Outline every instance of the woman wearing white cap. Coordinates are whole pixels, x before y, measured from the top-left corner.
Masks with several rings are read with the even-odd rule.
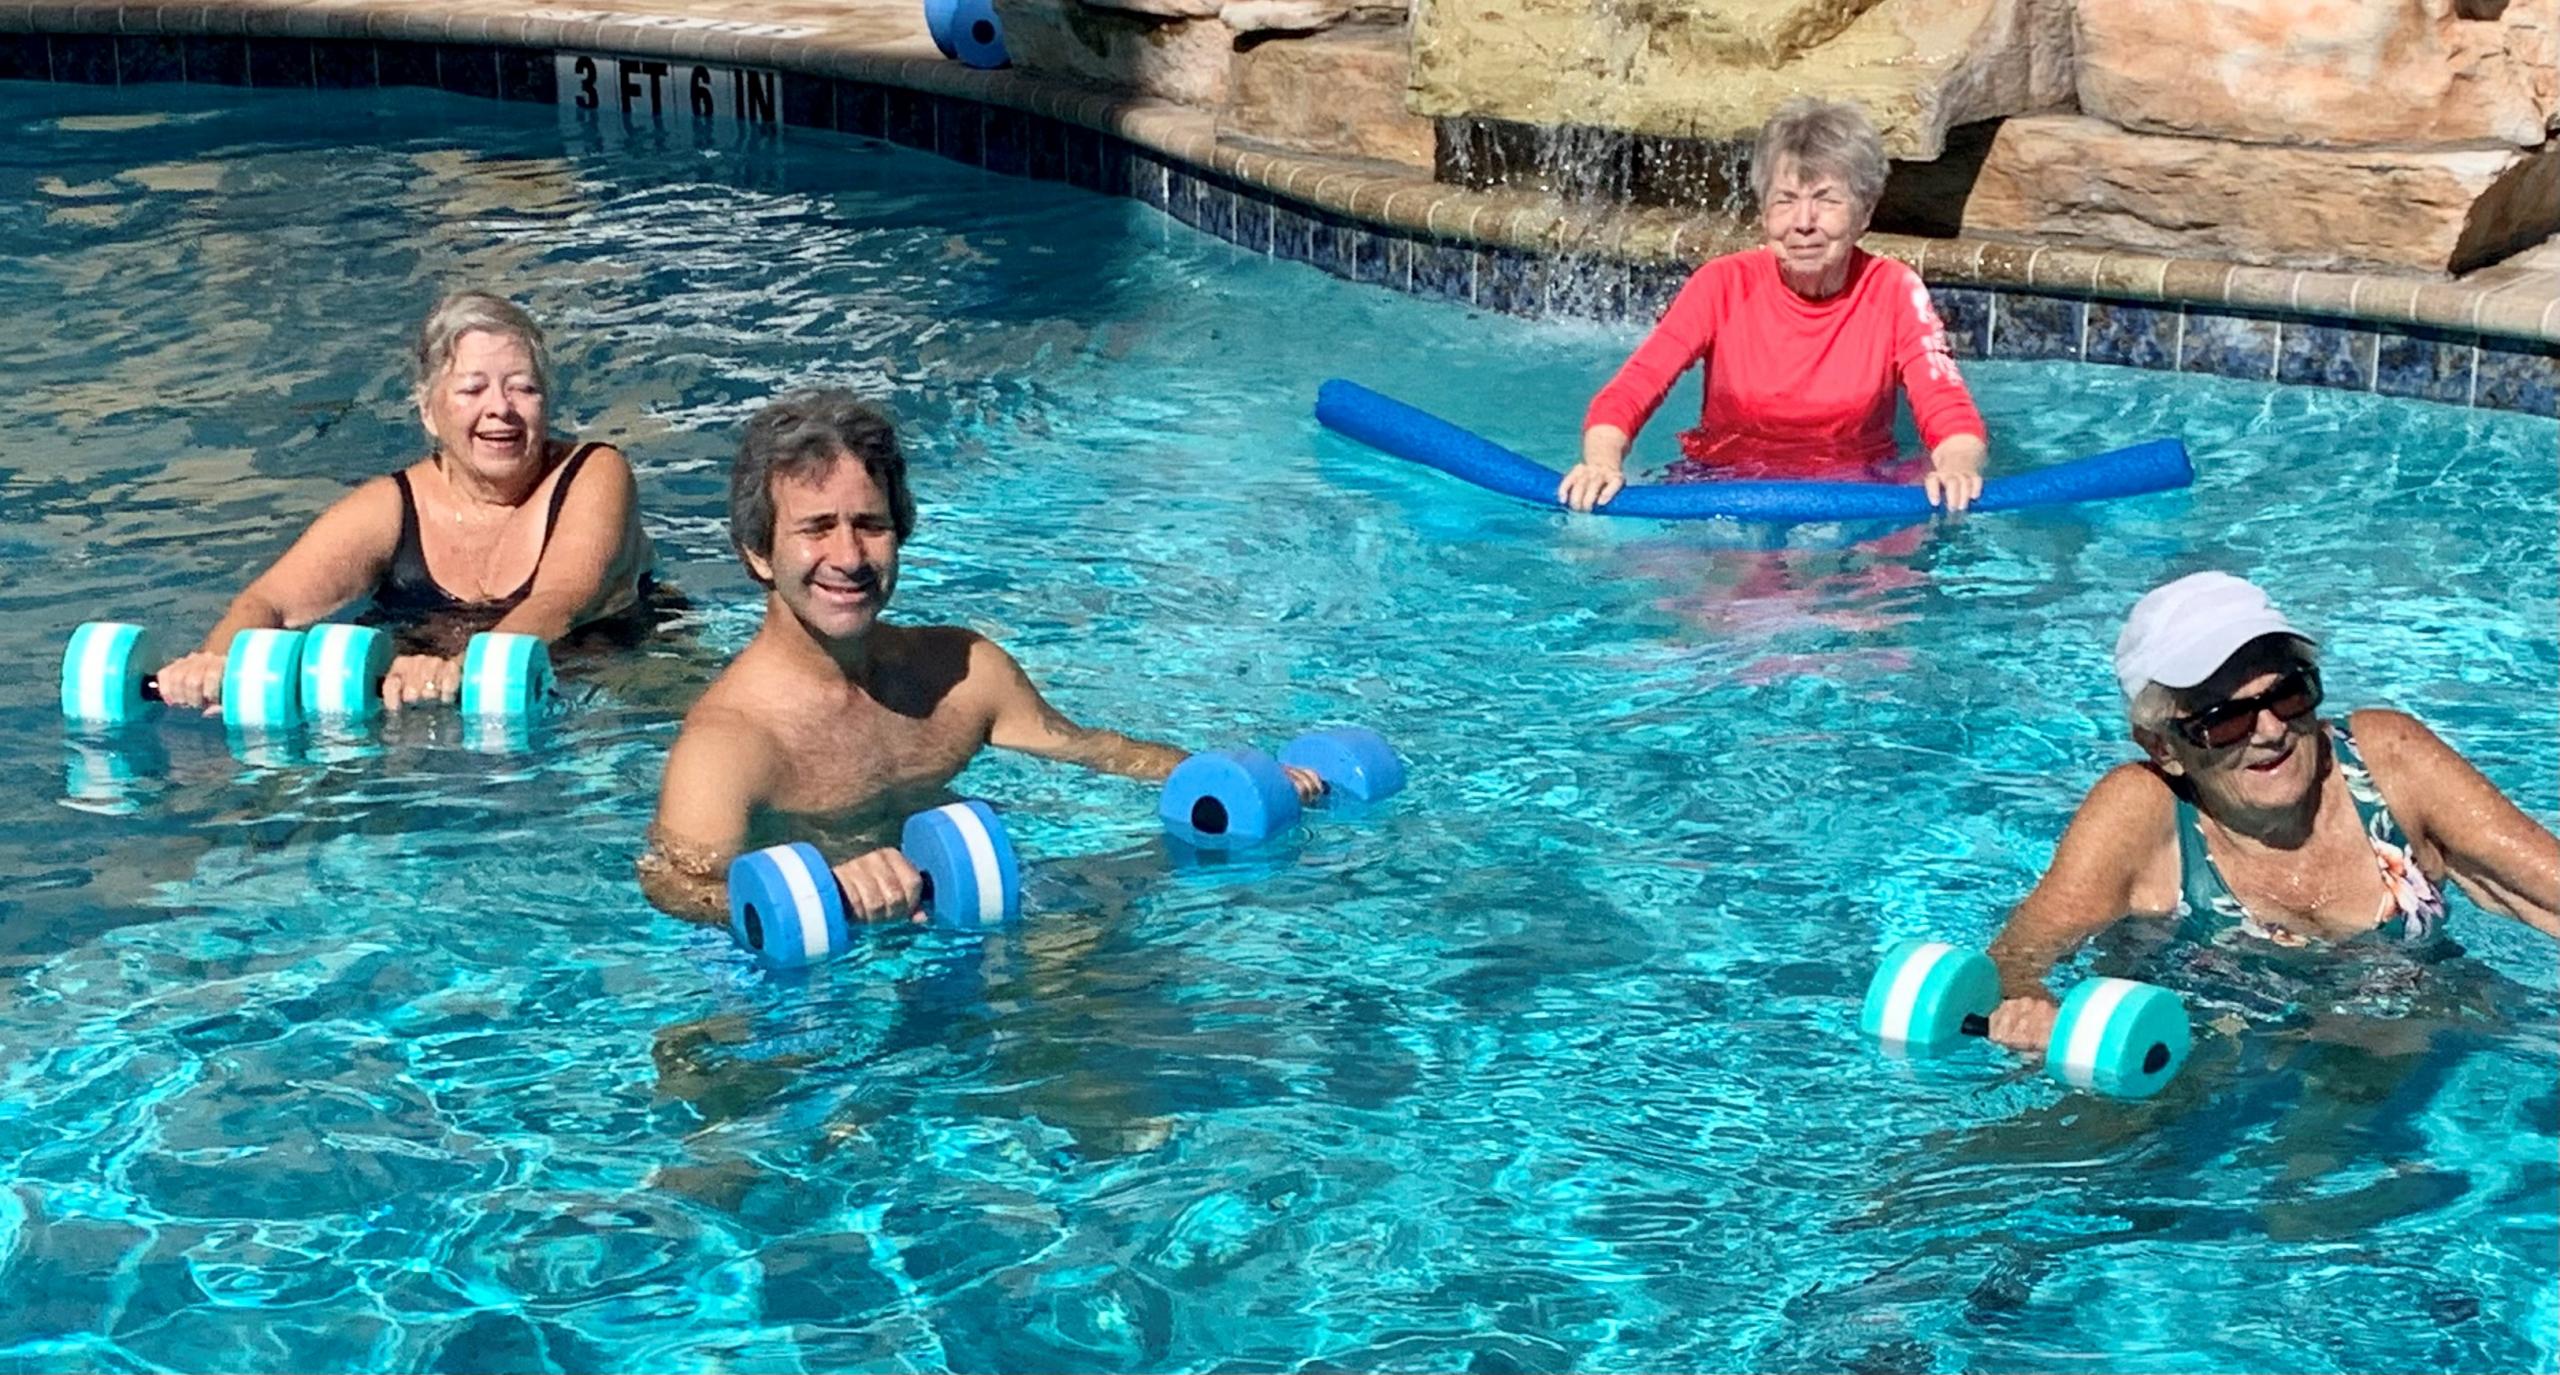
[[[2045,1044],[2057,1005],[2044,980],[2054,963],[2129,914],[2176,918],[2187,936],[2210,941],[2225,932],[2290,947],[2358,940],[2433,941],[2444,924],[2443,880],[2450,876],[2478,904],[2560,937],[2560,840],[2527,816],[2417,719],[2393,710],[2364,710],[2324,723],[2315,642],[2295,629],[2256,586],[2227,574],[2206,571],[2155,588],[2135,606],[2116,644],[2115,663],[2136,740],[2150,758],[2111,770],[2088,794],[2062,839],[2049,870],[1991,946],[2005,996],[1990,1022],[1991,1038],[2028,1051]]]

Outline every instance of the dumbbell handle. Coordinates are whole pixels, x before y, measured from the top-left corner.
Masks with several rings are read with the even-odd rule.
[[[2167,1063],[2172,1055],[2167,1045],[2155,1042],[2147,1048],[2141,1063],[2145,1073],[2155,1073]],[[1958,1029],[1964,1035],[1989,1038],[1989,1020],[1985,1015],[1969,1013],[1963,1016]],[[2057,1048],[2052,1054],[2060,1055]]]

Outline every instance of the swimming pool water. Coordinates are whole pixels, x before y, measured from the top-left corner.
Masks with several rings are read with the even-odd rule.
[[[1899,1065],[1857,1043],[1856,1000],[1882,946],[1909,934],[1986,941],[2123,737],[2106,658],[2118,617],[2154,581],[2208,565],[2263,578],[2327,645],[2332,702],[2416,707],[2546,825],[2560,815],[2560,568],[2553,422],[2353,395],[2068,365],[1968,364],[2006,466],[2180,433],[2201,470],[2192,493],[1902,532],[1813,531],[1770,549],[1749,532],[1570,519],[1515,508],[1317,432],[1315,384],[1346,375],[1561,465],[1582,403],[1637,333],[1402,298],[1233,251],[1139,206],[796,130],[779,153],[597,152],[567,145],[547,112],[412,91],[338,97],[0,86],[0,368],[0,655],[0,1038],[0,1369],[317,1369],[2550,1370],[2560,1341],[2560,1110],[2553,943],[2456,901],[2461,960],[2188,990],[2203,1037],[2181,1081],[2142,1105],[2071,1095],[1993,1052]],[[991,755],[961,784],[1003,805],[1030,870],[1024,925],[984,944],[897,935],[801,980],[777,979],[641,902],[628,873],[676,717],[759,615],[725,544],[723,472],[742,418],[783,387],[848,384],[904,418],[923,512],[897,609],[997,635],[1075,717],[1201,747],[1363,721],[1401,744],[1416,782],[1374,816],[1321,818],[1270,856],[1204,867],[1167,854],[1144,787]],[[581,705],[526,751],[479,753],[432,717],[300,765],[246,767],[200,722],[165,723],[157,753],[68,741],[52,702],[58,645],[80,619],[117,616],[189,636],[328,499],[417,451],[401,350],[437,292],[470,281],[515,295],[552,330],[566,417],[634,455],[652,532],[693,609],[642,653],[567,663]]]

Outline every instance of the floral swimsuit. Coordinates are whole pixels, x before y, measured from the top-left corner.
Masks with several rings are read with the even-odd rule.
[[[2414,944],[2430,941],[2442,930],[2447,909],[2442,893],[2412,859],[2406,837],[2386,806],[2343,723],[2327,727],[2334,757],[2373,850],[2394,912],[2369,934],[2378,939]],[[2260,923],[2238,902],[2212,862],[2195,805],[2182,795],[2176,808],[2181,867],[2181,901],[2178,915],[2196,935],[2209,938],[2213,928],[2229,922],[2246,935],[2283,945],[2306,945],[2305,938],[2285,928]],[[2223,919],[2195,928],[2205,913]]]

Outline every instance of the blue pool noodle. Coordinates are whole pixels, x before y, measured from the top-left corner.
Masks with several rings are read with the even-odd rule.
[[[1562,474],[1431,415],[1343,379],[1321,384],[1315,414],[1323,426],[1392,455],[1431,467],[1502,495],[1539,506],[1562,509],[1555,495]],[[1933,509],[1918,485],[1762,480],[1629,485],[1597,513],[1660,519],[1729,519],[1780,523],[1924,519]],[[2176,438],[2164,438],[2035,470],[1991,479],[1973,504],[1974,510],[2004,510],[2140,495],[2188,486],[2195,476],[2184,445]]]

